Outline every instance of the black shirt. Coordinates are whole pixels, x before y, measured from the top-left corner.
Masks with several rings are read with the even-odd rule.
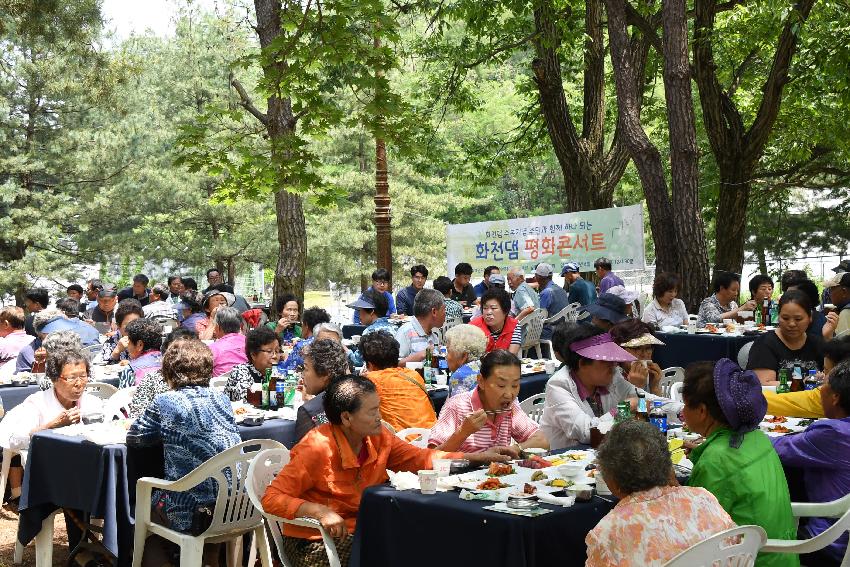
[[[89,319],[96,323],[109,323],[113,322],[114,318],[114,312],[112,311],[106,314],[103,312],[96,306],[86,312],[85,317],[87,319]]]
[[[459,293],[454,286],[454,280],[452,280],[453,285],[451,289],[451,299],[460,302],[465,302],[466,306],[472,306],[475,302],[477,298],[474,288],[471,284],[467,284]]]
[[[762,369],[775,370],[778,377],[779,370],[784,369],[788,370],[788,378],[792,377],[795,366],[800,366],[804,379],[807,375],[809,370],[818,370],[823,368],[823,356],[822,351],[823,339],[813,334],[807,334],[803,347],[797,350],[791,350],[780,340],[775,331],[770,331],[755,341],[750,351],[747,366],[749,370]]]

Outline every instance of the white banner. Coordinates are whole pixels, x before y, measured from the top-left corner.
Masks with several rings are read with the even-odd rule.
[[[451,276],[457,263],[466,262],[472,264],[475,278],[489,265],[498,265],[503,272],[510,266],[519,265],[529,274],[539,262],[546,262],[552,265],[558,275],[565,262],[577,262],[583,271],[592,271],[594,261],[601,256],[611,260],[614,271],[621,270],[641,269],[645,268],[643,209],[641,205],[629,206],[529,218],[500,220],[447,226],[447,273]]]

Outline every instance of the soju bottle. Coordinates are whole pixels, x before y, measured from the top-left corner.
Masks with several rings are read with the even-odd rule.
[[[776,388],[777,395],[778,394],[790,393],[790,386],[788,382],[788,373],[787,369],[782,368],[779,372],[779,384]]]
[[[269,409],[270,399],[270,394],[269,390],[271,379],[271,368],[267,368],[264,379],[262,384],[261,397],[261,409]]]

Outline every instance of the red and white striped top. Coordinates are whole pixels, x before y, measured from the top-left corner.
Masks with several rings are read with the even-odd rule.
[[[467,438],[458,450],[462,452],[477,452],[486,450],[496,446],[509,446],[513,440],[524,442],[540,429],[538,424],[528,417],[515,398],[510,412],[497,414],[492,422],[488,420],[480,430]],[[470,391],[458,394],[448,399],[442,409],[438,420],[430,431],[429,446],[439,446],[460,428],[465,418],[482,407],[477,388]]]

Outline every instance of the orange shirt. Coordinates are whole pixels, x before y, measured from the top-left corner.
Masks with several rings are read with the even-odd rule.
[[[339,426],[328,423],[312,430],[291,450],[289,462],[269,486],[262,499],[262,505],[267,512],[288,519],[293,519],[302,503],[309,502],[325,505],[344,518],[350,534],[354,532],[362,492],[368,487],[386,482],[388,478],[386,470],[414,472],[432,468],[432,458],[461,458],[463,453],[452,453],[418,448],[402,440],[382,426],[381,434],[364,438],[365,461],[361,465]],[[285,524],[284,532],[286,536],[317,540],[321,538],[317,530]]]
[[[388,423],[397,431],[407,428],[413,427],[430,429],[436,421],[436,415],[430,399],[424,390],[425,384],[423,378],[413,369],[393,367],[381,370],[368,372],[367,376],[375,385],[380,398],[380,408],[382,419]]]

